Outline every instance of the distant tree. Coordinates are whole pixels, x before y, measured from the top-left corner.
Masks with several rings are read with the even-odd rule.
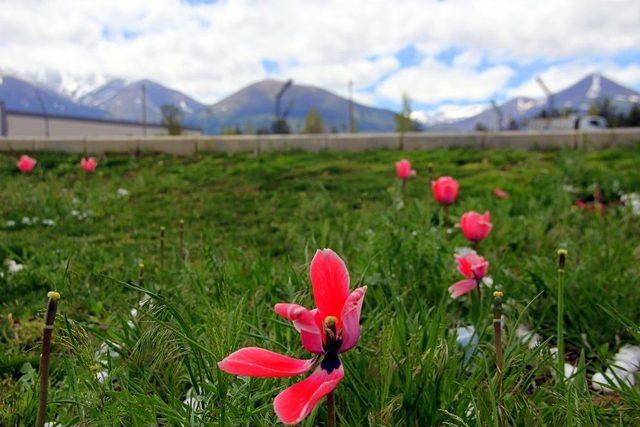
[[[237,124],[235,127],[231,126],[222,128],[221,133],[223,135],[240,135],[243,133],[239,126]]]
[[[483,124],[478,122],[478,123],[475,124],[475,131],[486,131],[489,129]]]
[[[605,118],[609,127],[617,127],[621,126],[621,117],[616,111],[611,102],[607,97],[591,105],[589,112],[591,113],[595,112],[596,113],[591,115],[597,115]]]
[[[409,96],[405,93],[403,93],[402,100],[402,109],[400,113],[396,113],[394,117],[396,127],[396,131],[401,133],[408,132],[416,131],[420,130],[419,124],[414,120],[411,117],[412,112],[411,107],[411,100]]]
[[[161,106],[162,124],[167,130],[169,135],[180,135],[182,132],[182,126],[183,114],[181,110],[176,106],[172,104],[166,104]]]
[[[573,115],[573,110],[569,108],[563,108],[559,113],[560,117],[569,117],[572,113]]]
[[[511,118],[508,125],[508,130],[518,130],[519,128],[519,127],[515,119]]]
[[[303,132],[307,134],[315,134],[324,132],[324,128],[323,119],[319,112],[315,108],[311,108],[306,115],[305,120]]]
[[[551,118],[561,117],[564,113],[568,113],[566,112],[568,111],[564,110],[562,112],[557,110],[558,109],[546,110],[548,109],[545,109],[541,110],[537,117],[546,119]]]
[[[291,130],[289,124],[285,118],[278,118],[272,122],[271,131],[275,134],[287,134],[291,133]]]
[[[625,125],[631,127],[640,127],[640,103],[634,103],[634,104],[630,111],[629,112]]]

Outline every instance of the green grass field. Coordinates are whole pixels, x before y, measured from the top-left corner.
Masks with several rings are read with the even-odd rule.
[[[278,301],[313,306],[308,266],[316,248],[333,248],[347,263],[353,285],[368,285],[362,316],[362,334],[357,347],[342,357],[346,374],[336,393],[338,425],[498,425],[500,417],[509,425],[635,425],[640,417],[640,390],[626,386],[609,395],[590,389],[591,379],[624,344],[640,345],[640,223],[629,208],[612,204],[604,216],[574,207],[575,198],[592,195],[596,186],[609,201],[640,189],[640,147],[584,153],[575,151],[529,152],[457,150],[427,152],[307,153],[226,156],[202,155],[187,158],[107,156],[92,177],[80,173],[77,156],[40,154],[33,175],[17,174],[14,156],[0,155],[0,262],[10,258],[24,267],[13,274],[3,262],[0,283],[0,425],[34,425],[37,409],[37,365],[46,293],[53,288],[62,294],[56,323],[48,419],[64,425],[196,425],[257,426],[277,424],[272,399],[294,380],[237,378],[219,371],[215,363],[241,346],[257,346],[298,357],[307,357],[294,328],[272,311]],[[460,279],[453,257],[456,248],[468,246],[458,230],[449,238],[442,226],[442,212],[432,199],[426,165],[433,163],[434,175],[450,175],[461,181],[460,198],[450,213],[455,220],[466,210],[491,211],[494,231],[480,246],[496,288],[505,291],[505,371],[501,391],[496,378],[490,293],[451,301],[446,287]],[[553,378],[557,306],[556,250],[568,248],[564,331],[568,360],[577,367],[577,374],[562,387]],[[479,332],[479,345],[465,364],[465,349],[456,346],[456,327],[474,325]],[[418,171],[402,199],[392,163],[405,156]],[[546,341],[533,350],[522,344],[513,333],[521,323],[528,326]],[[303,425],[325,424],[326,409],[321,403]],[[159,227],[166,227],[164,269],[159,260]],[[185,223],[185,262],[179,257],[179,220]],[[500,200],[491,195],[496,186],[508,191],[510,199]],[[110,343],[111,355],[95,356],[102,343]],[[197,401],[192,407],[183,403],[190,388]],[[145,263],[144,278],[140,284],[139,263]]]

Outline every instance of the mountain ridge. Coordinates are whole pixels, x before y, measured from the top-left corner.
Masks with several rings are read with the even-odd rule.
[[[246,86],[208,107],[199,117],[200,125],[206,131],[222,130],[227,127],[249,127],[255,130],[269,127],[275,116],[275,97],[286,82],[273,79],[265,79]],[[348,130],[349,114],[349,100],[325,89],[316,86],[300,84],[292,84],[283,95],[281,104],[283,110],[290,108],[287,119],[294,131],[301,131],[305,117],[312,107],[322,116],[327,131],[344,131]],[[391,131],[395,128],[393,111],[353,102],[354,118],[359,131]]]
[[[274,79],[264,79],[245,86],[213,104],[205,104],[179,91],[148,79],[129,81],[115,78],[76,99],[47,88],[16,77],[6,75],[0,79],[0,99],[5,101],[7,109],[41,114],[44,109],[49,114],[142,121],[142,86],[145,85],[147,106],[146,119],[150,124],[161,121],[161,105],[174,104],[183,111],[185,125],[203,128],[204,132],[211,134],[220,133],[227,128],[237,128],[250,133],[269,129],[275,117],[275,97],[286,82]],[[316,86],[304,84],[292,84],[285,93],[282,100],[282,109],[290,109],[287,119],[293,132],[302,132],[304,125],[305,117],[312,107],[322,116],[327,133],[348,131],[349,113],[349,100],[328,90]],[[640,93],[598,73],[591,73],[552,95],[554,110],[569,108],[578,112],[586,112],[593,103],[606,98],[620,111],[628,110],[634,102],[640,102]],[[521,127],[548,108],[547,100],[518,96],[501,103],[502,122],[498,125],[498,115],[494,108],[489,108],[469,117],[426,124],[426,131],[468,131],[480,126],[490,129],[508,128],[514,123]],[[395,113],[390,110],[353,102],[353,112],[358,131],[367,132],[386,132],[395,130]]]
[[[579,113],[587,113],[592,104],[608,98],[619,111],[627,112],[633,103],[640,102],[640,93],[621,84],[599,73],[591,73],[563,89],[552,94],[553,110],[569,109]],[[499,106],[503,114],[502,129],[508,128],[512,119],[520,126],[536,117],[549,108],[547,99],[540,99],[524,97],[515,97],[506,101]],[[446,124],[429,126],[429,130],[450,130],[454,131],[473,130],[479,125],[489,129],[497,129],[497,114],[493,108],[488,108],[483,111],[470,117],[460,119]],[[527,100],[535,103],[518,112],[514,105],[519,100]]]
[[[16,77],[5,75],[0,78],[0,98],[5,104],[5,108],[10,110],[41,114],[45,113],[49,114],[75,116],[86,118],[112,118],[107,111],[79,103],[64,95],[47,88]]]
[[[173,104],[180,108],[186,117],[196,113],[207,106],[178,91],[148,79],[143,79],[128,83],[122,79],[113,79],[80,98],[81,102],[108,112],[114,117],[124,119],[141,121],[143,117],[142,108],[142,94],[144,85],[146,106],[146,120],[150,122],[158,122],[162,120],[161,107],[166,104]]]

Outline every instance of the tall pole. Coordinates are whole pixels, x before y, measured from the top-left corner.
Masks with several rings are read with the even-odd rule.
[[[142,119],[142,125],[143,135],[146,136],[147,134],[147,125],[146,92],[146,85],[144,82],[141,87],[141,97]]]
[[[34,90],[37,98],[41,107],[42,112],[45,124],[45,136],[48,137],[50,136],[50,132],[49,121],[45,105],[40,92],[36,87]]]
[[[547,129],[550,129],[551,125],[551,121],[553,114],[554,107],[553,94],[549,88],[546,85],[540,76],[536,77],[536,81],[540,87],[541,87],[547,98],[547,106],[548,110],[547,119]]]
[[[501,108],[498,105],[495,100],[492,99],[490,102],[491,102],[492,107],[496,113],[497,119],[497,130],[499,131],[503,130],[503,116]]]
[[[353,81],[350,80],[348,84],[349,94],[348,104],[349,124],[349,129],[350,133],[355,133],[356,129],[355,128],[354,109],[353,98]]]
[[[6,107],[4,101],[0,101],[0,136],[8,136],[8,123],[7,118]]]

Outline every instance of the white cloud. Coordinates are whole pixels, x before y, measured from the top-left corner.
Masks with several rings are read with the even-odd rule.
[[[348,82],[351,81],[359,88],[365,88],[376,83],[383,77],[396,70],[399,66],[398,60],[392,56],[386,56],[374,60],[360,59],[353,60],[342,63],[317,63],[297,64],[293,66],[283,68],[278,74],[282,78],[289,77],[307,84],[317,85],[334,91],[344,96],[348,95]]]
[[[480,103],[476,104],[468,104],[464,105],[450,104],[444,104],[432,110],[420,110],[412,113],[412,118],[426,124],[445,123],[468,117],[473,116],[483,111],[489,107],[485,103]]]
[[[455,58],[451,66],[428,57],[417,66],[400,70],[381,83],[376,90],[380,95],[389,99],[399,99],[403,93],[409,94],[412,99],[422,103],[436,103],[444,101],[470,101],[486,99],[502,89],[513,74],[513,70],[509,67],[504,65],[497,65],[481,70],[476,67],[479,62],[479,56],[472,52],[465,52]]]
[[[481,49],[495,57],[509,57],[527,60],[534,58],[560,58],[572,55],[609,54],[625,49],[636,49],[640,40],[640,9],[635,1],[604,2],[597,0],[577,0],[571,1],[539,0],[535,2],[509,2],[498,0],[463,0],[454,2],[440,2],[427,8],[433,20],[428,32],[431,39],[471,49]]]
[[[519,2],[463,0],[447,1],[400,0],[391,2],[324,0],[266,0],[258,2],[247,0],[223,0],[210,4],[193,5],[177,0],[148,1],[138,0],[23,0],[3,3],[0,9],[0,54],[3,70],[47,82],[55,81],[69,91],[85,91],[114,76],[131,80],[148,77],[187,93],[202,101],[211,102],[267,75],[261,63],[265,58],[281,65],[278,75],[346,92],[346,82],[351,79],[361,88],[372,85],[391,74],[374,96],[397,99],[405,88],[418,99],[430,102],[446,99],[482,99],[504,88],[513,71],[506,65],[492,65],[485,69],[478,68],[483,59],[499,64],[507,60],[523,63],[539,59],[569,60],[577,56],[610,55],[640,47],[640,11],[636,0],[621,0],[614,3],[590,0]],[[427,56],[421,67],[398,71],[395,53],[411,43]],[[450,67],[436,62],[432,57],[454,46],[463,51]]]

